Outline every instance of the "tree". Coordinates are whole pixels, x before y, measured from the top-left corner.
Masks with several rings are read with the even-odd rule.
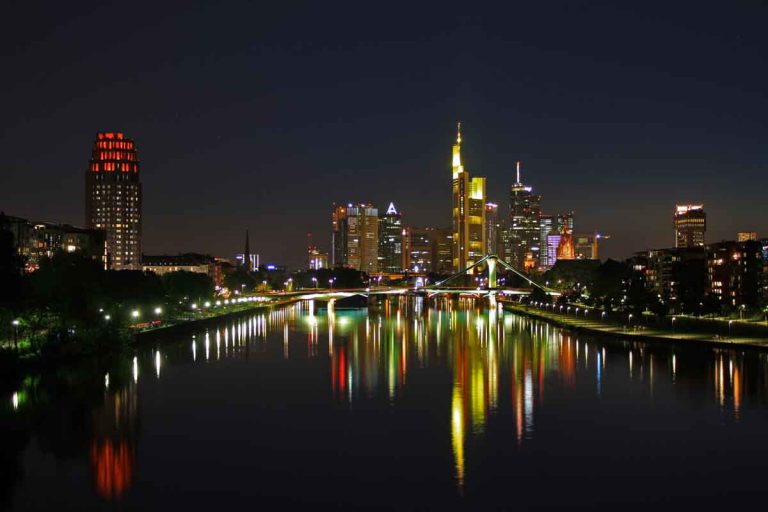
[[[210,297],[214,291],[214,285],[213,281],[209,276],[205,274],[186,271],[177,271],[164,274],[161,279],[165,295],[169,300],[178,301],[187,298],[191,300],[198,300],[201,298]]]
[[[235,271],[225,276],[223,285],[231,291],[238,290],[252,291],[256,285],[256,279],[242,267],[238,267]]]

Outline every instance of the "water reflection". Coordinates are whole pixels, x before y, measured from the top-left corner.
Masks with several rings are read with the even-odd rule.
[[[57,381],[44,385],[32,378],[6,396],[2,420],[21,422],[32,437],[42,438],[55,429],[39,429],[49,415],[72,414],[59,403],[70,399],[70,408],[91,411],[83,441],[68,439],[67,449],[89,461],[98,496],[112,500],[124,497],[135,480],[139,426],[139,400],[143,386],[160,386],[173,375],[175,365],[194,365],[199,379],[205,379],[205,367],[251,358],[271,361],[286,368],[302,364],[322,368],[323,382],[312,381],[312,386],[320,386],[332,407],[352,410],[353,404],[382,402],[394,411],[417,381],[426,386],[435,403],[419,404],[426,409],[440,403],[440,428],[434,436],[445,436],[444,453],[452,458],[450,472],[458,491],[464,492],[485,455],[481,448],[494,431],[503,433],[504,444],[491,448],[518,454],[541,437],[547,426],[552,436],[552,415],[544,414],[572,403],[601,405],[613,401],[676,396],[717,409],[722,418],[736,422],[744,421],[751,403],[763,405],[768,397],[768,356],[762,353],[610,340],[584,339],[545,323],[506,313],[502,309],[468,300],[428,302],[421,298],[388,298],[371,305],[368,310],[344,310],[331,303],[311,301],[227,321],[185,336],[177,343],[149,344],[109,367],[67,378],[66,398],[54,391],[62,385]],[[20,452],[29,441],[25,439],[16,449]],[[428,373],[430,381],[416,379]],[[54,444],[39,442],[44,448]]]
[[[90,442],[90,461],[94,474],[97,493],[104,498],[113,499],[120,498],[129,487],[132,479],[135,463],[135,437],[138,421],[138,396],[136,383],[130,382],[119,391],[109,392],[107,387],[103,404],[93,412],[93,436]]]

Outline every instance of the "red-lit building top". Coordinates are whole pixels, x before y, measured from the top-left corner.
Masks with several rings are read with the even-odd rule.
[[[129,172],[138,173],[139,168],[137,154],[134,141],[130,139],[125,138],[123,133],[115,132],[98,133],[92,152],[89,171],[96,172]]]

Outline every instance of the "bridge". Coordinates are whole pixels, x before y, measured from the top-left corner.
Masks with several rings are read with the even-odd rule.
[[[559,292],[541,284],[502,260],[496,255],[487,255],[465,269],[454,274],[443,280],[428,286],[413,287],[403,286],[376,286],[364,288],[338,289],[317,289],[278,293],[282,297],[296,297],[303,300],[316,299],[326,299],[330,300],[345,298],[357,295],[364,296],[413,295],[430,297],[444,295],[456,296],[464,295],[478,297],[490,297],[494,298],[498,295],[509,296],[528,296],[536,287],[549,296],[560,296]],[[499,265],[523,279],[531,287],[523,288],[498,287],[497,269]],[[474,270],[484,266],[487,268],[487,284],[475,287],[455,285],[450,284],[468,275]]]

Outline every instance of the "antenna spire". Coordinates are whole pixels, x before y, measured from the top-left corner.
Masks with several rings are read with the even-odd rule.
[[[461,136],[461,121],[457,122],[457,144],[461,144],[462,141]]]
[[[517,160],[516,165],[516,183],[521,183],[520,172],[520,166],[521,162]]]

